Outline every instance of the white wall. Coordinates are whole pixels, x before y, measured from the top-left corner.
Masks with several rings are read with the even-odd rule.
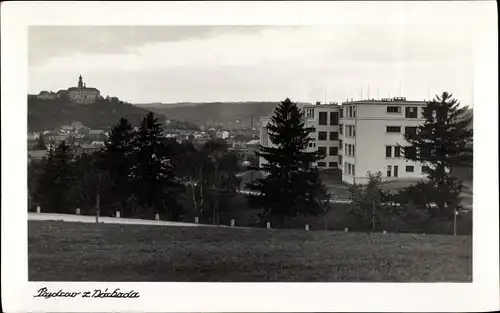
[[[343,172],[343,181],[350,183],[366,183],[366,174],[369,170],[373,173],[378,171],[382,172],[384,180],[420,179],[426,177],[421,171],[421,164],[416,163],[402,158],[386,158],[386,146],[397,146],[398,144],[405,145],[404,135],[405,126],[417,126],[423,122],[423,119],[406,119],[404,115],[404,109],[407,104],[402,105],[402,113],[386,113],[387,104],[371,104],[357,104],[355,120],[346,118],[342,119],[342,123],[346,125],[355,123],[356,131],[356,139],[350,139],[345,137],[346,133],[344,128],[344,135],[341,139],[346,143],[354,143],[356,147],[354,160],[346,156],[346,151],[343,151],[344,158],[343,162],[350,162],[354,161],[355,167],[355,176],[353,177]],[[386,133],[386,126],[401,126],[401,134]],[[392,171],[390,179],[386,175],[388,165],[392,165]],[[392,177],[394,174],[394,166],[398,166],[398,178]],[[406,166],[414,166],[414,172],[406,172]],[[418,103],[419,109],[417,116],[421,116],[421,108],[422,104]],[[388,105],[397,105],[397,103],[391,103]],[[392,148],[392,155],[394,155],[394,148]]]

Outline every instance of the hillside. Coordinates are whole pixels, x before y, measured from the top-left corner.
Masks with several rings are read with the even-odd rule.
[[[121,117],[125,117],[133,124],[138,124],[149,111],[121,101],[104,99],[98,99],[95,103],[87,105],[78,105],[70,103],[67,99],[42,100],[34,97],[28,97],[28,132],[34,132],[52,129],[70,124],[75,121],[79,121],[84,125],[93,129],[106,129],[115,124]],[[166,120],[165,116],[161,114],[156,114],[161,122]]]
[[[232,128],[238,128],[242,126],[249,127],[251,118],[253,116],[254,127],[258,125],[260,117],[271,115],[279,102],[209,102],[207,103],[161,103],[139,104],[136,105],[158,113],[163,114],[169,118],[187,121],[200,125],[206,125],[221,124],[225,127]]]

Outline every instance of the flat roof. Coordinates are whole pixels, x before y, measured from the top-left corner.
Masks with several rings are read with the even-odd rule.
[[[348,105],[359,104],[385,105],[425,105],[429,102],[425,101],[409,100],[406,100],[406,98],[395,97],[393,98],[374,99],[358,100],[342,102],[342,106]]]

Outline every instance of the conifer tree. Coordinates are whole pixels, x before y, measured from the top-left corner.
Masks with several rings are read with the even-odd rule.
[[[138,204],[144,207],[152,208],[157,213],[162,213],[167,210],[171,218],[175,219],[179,217],[181,208],[177,202],[178,194],[181,189],[181,187],[174,175],[169,153],[163,137],[163,130],[160,123],[155,115],[150,112],[145,116],[133,141],[134,153],[134,163],[131,168],[131,175],[134,193],[136,197]]]
[[[248,183],[247,188],[258,193],[250,196],[250,204],[255,207],[260,207],[264,209],[264,215],[278,217],[282,225],[285,218],[291,216],[317,214],[321,212],[321,204],[316,200],[326,195],[326,191],[319,177],[319,171],[313,167],[314,163],[323,157],[316,152],[306,152],[310,140],[309,133],[305,126],[304,113],[287,97],[275,110],[270,123],[267,127],[272,145],[268,147],[260,146],[256,156],[264,159],[263,164],[255,169],[261,170],[267,177]]]
[[[133,161],[132,157],[134,132],[132,126],[126,118],[121,118],[115,126],[113,126],[110,132],[109,139],[106,143],[103,158],[109,173],[111,183],[110,192],[111,201],[122,210],[126,210],[126,202],[131,193],[130,178]]]
[[[405,140],[410,144],[405,148],[405,157],[410,160],[420,162],[424,165],[429,165],[428,177],[436,192],[437,214],[446,217],[452,216],[451,210],[460,209],[460,195],[462,184],[450,175],[453,166],[472,166],[472,147],[473,131],[471,127],[472,116],[466,113],[469,107],[460,105],[459,101],[444,91],[441,96],[438,96],[424,107],[422,115],[425,120],[424,124],[417,127],[416,133],[405,134]]]
[[[40,199],[40,203],[45,212],[52,212],[65,213],[72,212],[73,208],[69,196],[69,191],[73,183],[73,168],[71,161],[70,147],[64,142],[61,142],[54,150],[50,150],[49,155],[44,167],[39,183]]]

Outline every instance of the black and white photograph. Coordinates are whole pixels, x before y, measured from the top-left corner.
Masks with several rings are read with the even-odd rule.
[[[24,168],[16,176],[25,187],[23,201],[3,209],[17,211],[24,220],[27,283],[37,283],[37,298],[72,297],[63,282],[102,283],[101,289],[92,288],[92,297],[138,298],[142,283],[456,283],[471,285],[476,281],[476,241],[484,242],[477,216],[498,223],[498,181],[488,176],[498,172],[488,160],[498,161],[498,147],[489,145],[478,153],[476,142],[497,144],[491,127],[499,127],[481,119],[498,110],[498,99],[480,100],[481,82],[477,80],[480,31],[488,27],[478,25],[488,1],[432,2],[350,2],[324,3],[336,17],[365,10],[360,19],[318,23],[298,22],[266,23],[257,19],[223,23],[214,18],[207,22],[123,23],[123,10],[117,9],[116,21],[105,23],[96,12],[97,23],[35,23],[26,25],[25,74],[19,98],[26,103],[20,128],[12,131],[4,124],[15,116],[2,116],[2,151],[7,150],[5,138],[13,136],[23,150],[15,158]],[[2,74],[2,108],[17,104],[4,101],[4,78]],[[5,151],[2,155],[2,173],[9,166]],[[495,188],[490,200],[477,199]],[[2,174],[2,190],[11,180]],[[129,287],[105,288],[105,282]],[[491,258],[498,266],[498,250]],[[16,236],[2,231],[2,238]],[[72,8],[68,2],[59,12]],[[261,4],[263,11],[272,7]]]

